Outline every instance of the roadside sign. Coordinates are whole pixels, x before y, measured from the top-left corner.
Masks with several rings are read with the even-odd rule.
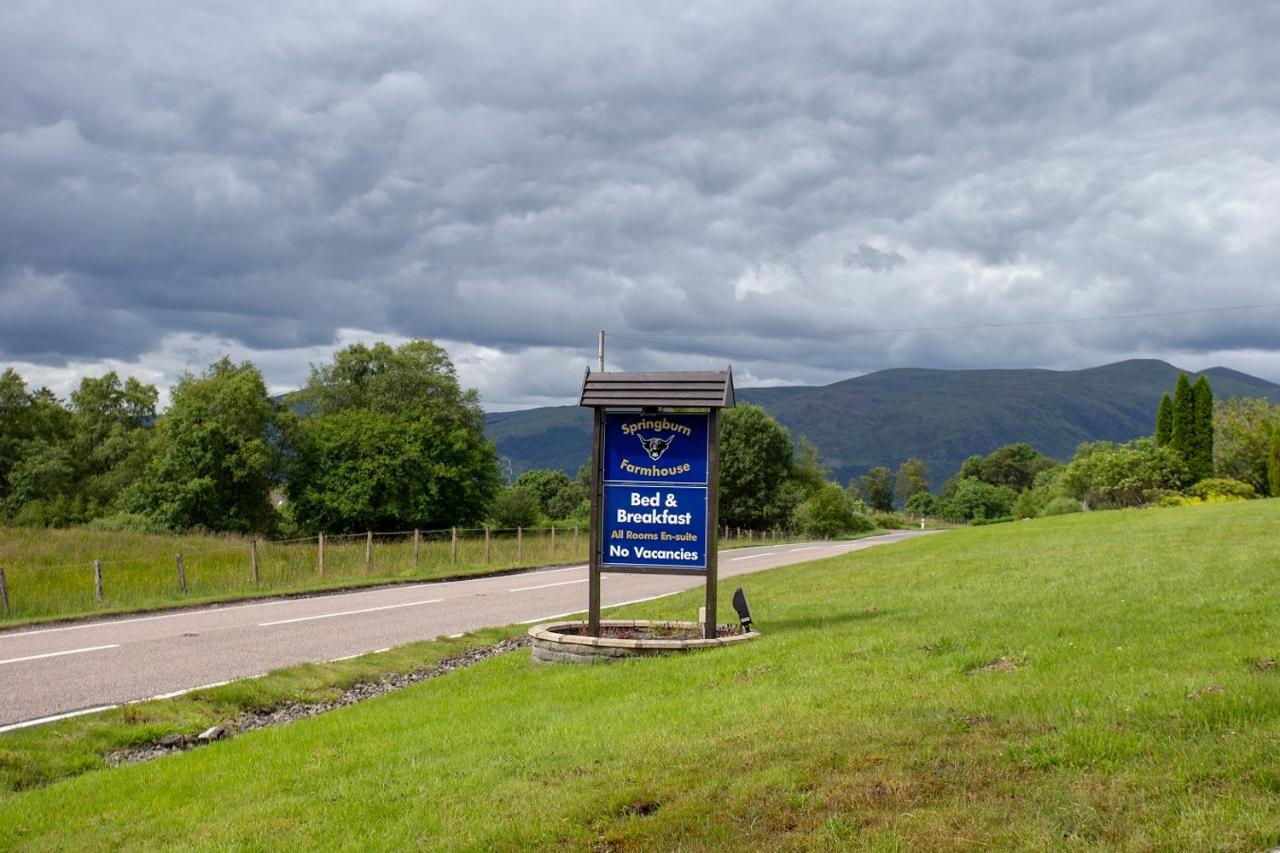
[[[613,569],[624,567],[664,570],[707,570],[708,468],[709,437],[708,414],[668,414],[606,413],[604,429],[604,467],[601,566]]]
[[[587,373],[579,403],[594,409],[592,449],[591,538],[588,579],[588,634],[599,637],[601,572],[692,575],[704,577],[706,598],[704,637],[715,638],[717,562],[716,546],[719,410],[735,405],[731,370],[655,373]]]

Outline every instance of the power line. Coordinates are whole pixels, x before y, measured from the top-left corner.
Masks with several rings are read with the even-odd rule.
[[[1153,319],[1209,313],[1276,308],[1280,308],[1280,302],[1180,310],[1176,311],[1141,313],[1069,318],[919,327],[873,328],[820,331],[765,332],[750,332],[751,337],[783,338],[800,336],[815,337],[820,336],[825,337],[850,335],[974,330],[996,328],[1027,327],[1062,324],[1085,323],[1141,319]],[[733,337],[745,334],[741,332],[712,332],[649,335],[648,338],[685,339],[694,335],[698,337]],[[625,336],[610,332],[610,336],[621,338]]]
[[[841,366],[823,365],[806,362],[740,353],[717,349],[709,349],[681,344],[673,348],[681,352],[690,352],[703,354],[716,357],[724,357],[749,361],[760,361],[846,373],[851,369],[848,365]],[[664,349],[673,349],[668,342],[664,341],[618,334],[610,332],[609,337],[616,340],[623,340],[647,344]]]

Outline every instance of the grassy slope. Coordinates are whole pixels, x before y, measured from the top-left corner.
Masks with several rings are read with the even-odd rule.
[[[969,530],[752,576],[744,581],[766,636],[743,648],[597,668],[535,667],[522,652],[346,710],[146,765],[100,772],[12,797],[0,805],[0,846],[101,848],[119,845],[473,847],[740,848],[886,846],[1263,848],[1280,842],[1280,675],[1269,662],[1280,655],[1272,621],[1280,603],[1276,541],[1280,502],[1079,515]],[[632,608],[635,614],[690,616],[697,596],[688,595]]]
[[[1083,371],[890,369],[819,387],[739,389],[738,399],[762,406],[796,435],[805,435],[814,441],[841,483],[875,465],[895,466],[915,455],[927,461],[935,487],[952,474],[967,455],[990,452],[1001,445],[1025,440],[1055,458],[1068,459],[1079,442],[1087,440],[1126,440],[1151,433],[1160,394],[1173,388],[1179,369],[1157,360],[1131,360]],[[488,415],[486,431],[518,473],[527,468],[562,468],[572,474],[590,452],[590,418],[588,410],[572,407],[557,407]],[[1218,397],[1253,396],[1280,400],[1280,386],[1237,372],[1216,367],[1206,372]]]

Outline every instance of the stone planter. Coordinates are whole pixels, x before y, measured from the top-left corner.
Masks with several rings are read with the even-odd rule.
[[[532,640],[533,660],[541,662],[562,662],[585,663],[609,662],[621,659],[676,653],[746,642],[760,636],[756,631],[744,632],[737,626],[720,626],[715,640],[702,637],[702,625],[692,622],[635,621],[605,620],[601,624],[601,637],[586,636],[586,622],[560,622],[541,624],[529,629],[528,634]]]

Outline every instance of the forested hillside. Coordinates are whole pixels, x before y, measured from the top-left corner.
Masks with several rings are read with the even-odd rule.
[[[795,435],[811,438],[836,479],[842,482],[877,465],[893,468],[912,456],[926,461],[934,487],[957,470],[964,458],[1016,442],[1026,442],[1049,455],[1066,461],[1081,441],[1103,440],[1122,441],[1153,433],[1153,415],[1162,394],[1172,388],[1181,369],[1159,360],[1132,360],[1080,371],[890,369],[820,387],[739,388],[738,400],[760,404]],[[486,432],[517,473],[530,468],[557,468],[572,473],[586,460],[590,447],[590,418],[587,410],[566,406],[487,415]],[[1243,395],[1280,401],[1280,385],[1224,367],[1205,370],[1219,400]]]

